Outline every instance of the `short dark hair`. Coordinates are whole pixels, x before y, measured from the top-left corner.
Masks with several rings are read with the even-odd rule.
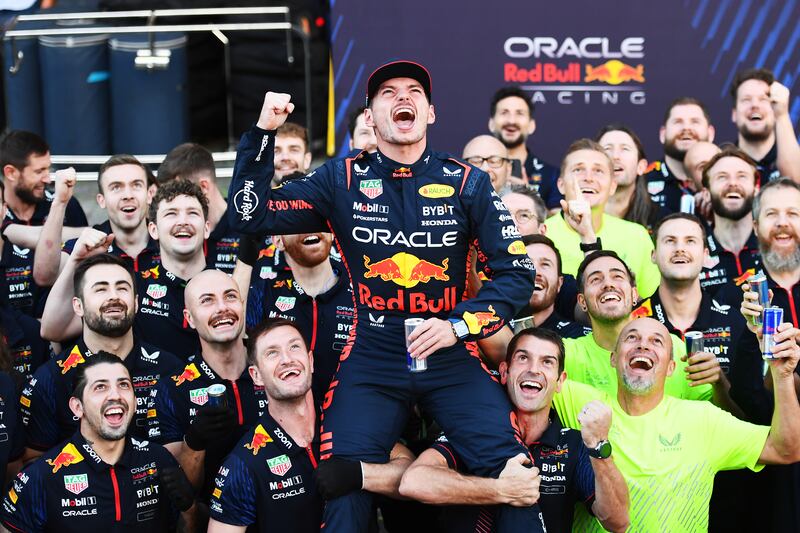
[[[671,114],[673,108],[680,105],[694,105],[699,107],[708,123],[710,124],[711,120],[708,110],[704,103],[695,97],[683,96],[675,99],[670,103],[665,112],[662,124],[666,124]]]
[[[632,288],[635,287],[635,276],[625,261],[613,250],[599,250],[593,252],[584,258],[578,268],[576,276],[577,292],[584,293],[585,283],[583,278],[585,271],[592,262],[603,257],[610,257],[619,261],[624,267],[629,277]]]
[[[352,140],[354,134],[357,124],[358,118],[362,116],[364,111],[367,108],[364,106],[359,106],[351,112],[349,116],[348,125],[348,131]]]
[[[773,73],[771,70],[764,68],[750,68],[737,72],[731,85],[730,93],[735,107],[737,100],[739,87],[745,82],[752,79],[765,82],[769,87],[776,81]]]
[[[699,217],[693,214],[681,212],[674,212],[659,220],[654,226],[652,235],[655,241],[655,246],[658,247],[658,235],[661,227],[667,222],[680,219],[689,221],[695,223],[700,229],[704,248],[708,248],[707,237],[707,232],[705,226]]]
[[[529,336],[553,343],[558,347],[558,368],[559,374],[564,371],[565,361],[565,347],[561,336],[557,333],[550,330],[539,327],[531,327],[520,331],[513,336],[508,343],[505,361],[507,365],[510,365],[514,353],[520,341],[523,337]]]
[[[588,138],[581,138],[571,143],[563,157],[560,170],[560,175],[565,176],[566,165],[568,156],[575,152],[583,150],[595,151],[601,153],[607,159],[611,177],[613,177],[613,161],[598,142]]]
[[[86,358],[83,364],[78,365],[75,370],[73,390],[70,396],[83,401],[83,397],[88,381],[86,374],[88,370],[94,366],[101,364],[117,364],[121,365],[130,373],[125,366],[124,361],[118,356],[106,351],[101,350]]]
[[[722,149],[714,155],[706,164],[702,172],[702,184],[704,188],[708,188],[710,181],[709,171],[720,159],[731,157],[737,158],[742,160],[750,166],[753,170],[754,181],[757,185],[760,181],[760,177],[757,164],[750,156],[733,144],[727,143],[719,147]]]
[[[494,116],[496,112],[497,106],[500,101],[510,97],[517,97],[526,102],[529,112],[530,117],[533,118],[535,109],[535,107],[532,101],[524,91],[518,87],[508,86],[510,87],[504,87],[496,91],[491,99],[490,110],[490,117]]]
[[[557,262],[557,271],[559,276],[563,275],[562,268],[562,260],[560,252],[553,241],[549,238],[543,235],[536,234],[522,236],[522,241],[525,246],[536,244],[542,244],[552,249],[555,254]]]
[[[137,292],[136,275],[128,263],[119,257],[108,253],[102,253],[88,258],[80,262],[75,269],[73,276],[73,285],[75,297],[82,299],[84,279],[88,270],[97,265],[115,265],[121,267],[130,275],[132,288],[135,297]]]
[[[98,190],[100,194],[104,193],[102,186],[102,179],[103,175],[107,170],[116,166],[127,165],[133,165],[142,169],[145,175],[147,185],[149,186],[150,182],[148,174],[151,174],[148,168],[135,157],[128,154],[116,154],[118,155],[113,155],[100,166],[98,170],[98,176],[97,180]]]
[[[793,189],[800,192],[800,184],[798,184],[791,179],[786,177],[780,177],[780,178],[770,181],[761,188],[754,198],[752,207],[753,219],[757,222],[760,215],[761,205],[762,198],[766,191],[780,188]]]
[[[201,205],[205,220],[208,218],[208,201],[198,185],[189,181],[182,179],[177,179],[162,184],[158,189],[149,207],[148,220],[155,223],[159,204],[164,201],[168,202],[173,200],[179,196],[195,197]]]
[[[308,133],[306,128],[295,123],[290,122],[286,122],[276,130],[275,138],[283,136],[299,138],[304,144],[306,153],[309,153],[311,150],[308,139]]]
[[[258,354],[256,350],[257,341],[262,337],[278,327],[286,326],[294,328],[302,338],[308,348],[308,343],[299,326],[293,321],[281,318],[267,318],[252,328],[248,331],[247,346],[247,361],[248,365],[255,365]]]
[[[547,217],[547,208],[544,201],[536,191],[524,185],[513,185],[502,194],[501,198],[511,193],[518,194],[528,197],[533,201],[535,213],[540,224],[544,223]]]
[[[601,128],[597,133],[594,139],[596,142],[600,143],[601,138],[607,133],[615,131],[620,131],[630,136],[636,146],[637,152],[637,160],[647,159],[644,147],[638,135],[634,131],[633,129],[626,125],[621,123],[611,123]]]
[[[34,133],[22,130],[12,130],[5,135],[0,142],[0,168],[10,164],[19,170],[21,170],[29,164],[29,159],[31,155],[42,156],[50,152],[50,148],[46,141],[41,137]]]
[[[216,168],[212,153],[204,147],[195,143],[183,143],[172,149],[165,157],[158,169],[157,178],[158,184],[163,184],[178,178],[190,179],[197,174],[206,173],[214,180],[216,179]]]

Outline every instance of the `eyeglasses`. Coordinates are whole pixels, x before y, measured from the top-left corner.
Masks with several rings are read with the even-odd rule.
[[[491,156],[486,158],[478,156],[474,156],[466,159],[467,162],[477,167],[481,167],[483,165],[484,161],[488,163],[489,167],[494,168],[500,168],[504,164],[510,161],[509,159],[501,156]]]
[[[527,210],[519,210],[517,211],[510,211],[511,217],[516,221],[521,224],[527,224],[533,221],[539,221],[535,214],[531,211]]]

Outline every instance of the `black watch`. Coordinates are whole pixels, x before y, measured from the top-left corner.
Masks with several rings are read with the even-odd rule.
[[[588,252],[598,251],[602,250],[602,246],[601,239],[597,237],[595,242],[585,244],[581,242],[579,246],[581,251],[585,253]]]
[[[587,446],[588,455],[593,458],[598,459],[606,459],[610,457],[612,453],[612,447],[611,443],[607,440],[600,440],[594,448],[588,448]]]

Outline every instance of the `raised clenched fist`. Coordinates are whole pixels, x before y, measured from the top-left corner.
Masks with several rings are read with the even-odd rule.
[[[55,180],[55,188],[54,201],[65,203],[69,201],[73,194],[75,185],[77,181],[77,177],[75,169],[72,167],[56,171],[54,176]]]
[[[265,96],[257,126],[262,129],[267,130],[275,130],[286,122],[288,115],[294,111],[294,105],[291,101],[291,95],[284,93],[267,92]]]

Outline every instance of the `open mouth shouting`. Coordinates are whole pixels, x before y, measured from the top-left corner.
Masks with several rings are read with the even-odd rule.
[[[302,245],[307,246],[314,246],[321,243],[322,241],[321,237],[317,234],[313,234],[307,236],[302,239]]]
[[[195,230],[190,226],[184,225],[175,227],[171,233],[172,236],[178,240],[183,242],[191,240],[195,235]]]
[[[283,367],[276,372],[276,376],[279,381],[286,383],[292,383],[292,382],[302,378],[303,374],[304,374],[303,367],[297,364],[290,364]]]
[[[632,370],[634,374],[643,374],[652,370],[656,364],[652,354],[645,350],[637,350],[634,355],[628,362],[628,367]]]
[[[396,127],[401,131],[407,132],[412,130],[415,124],[416,118],[416,112],[413,107],[406,105],[396,107],[392,114],[392,119]]]
[[[518,384],[518,388],[522,396],[529,399],[538,397],[546,388],[546,382],[540,377],[532,376],[531,374],[527,374],[519,379]]]
[[[216,314],[211,317],[209,321],[209,325],[213,331],[222,331],[235,328],[239,322],[239,317],[234,313],[230,311],[225,311]]]
[[[610,289],[600,294],[598,301],[600,304],[611,303],[619,303],[623,301],[623,296],[618,291],[614,289]]]
[[[110,426],[115,428],[120,427],[124,424],[127,411],[127,409],[125,405],[119,402],[112,402],[103,411],[103,418],[108,424]]]

